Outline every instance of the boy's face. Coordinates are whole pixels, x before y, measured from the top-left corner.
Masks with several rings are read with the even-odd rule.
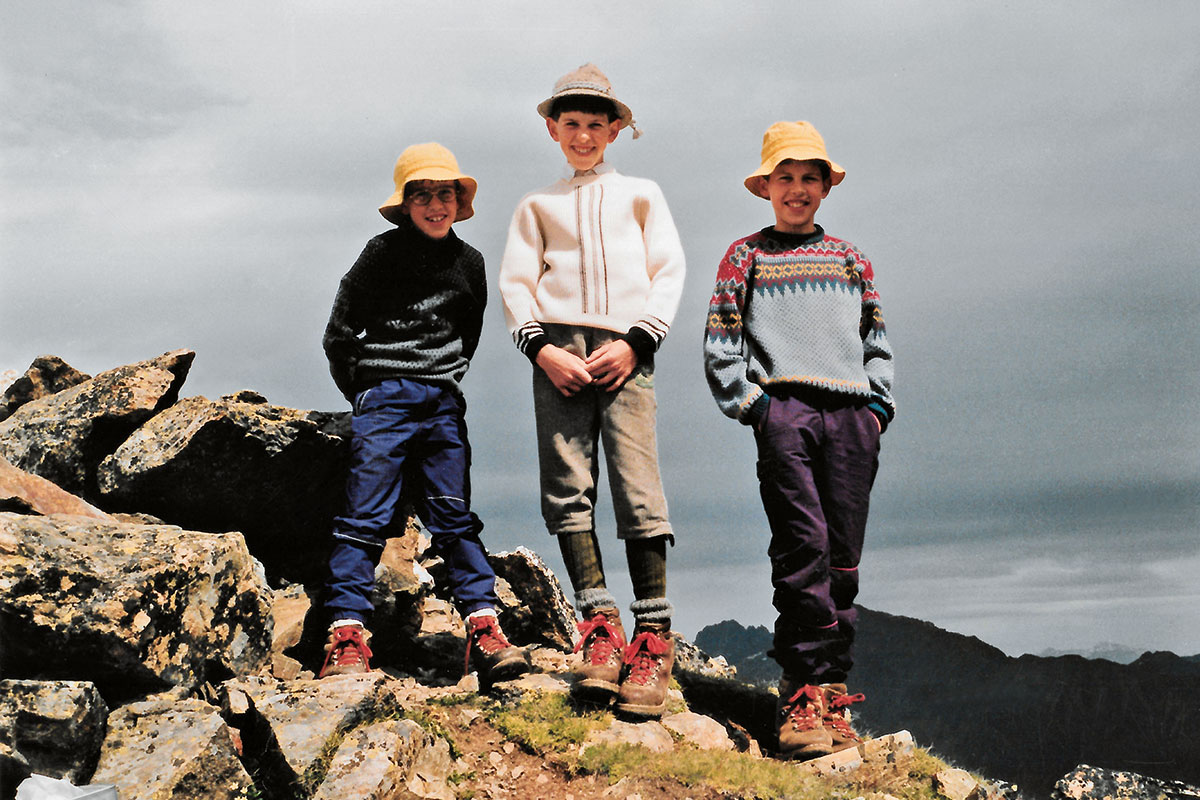
[[[424,180],[409,182],[406,186],[406,197],[400,208],[401,212],[409,216],[417,228],[428,237],[434,239],[441,239],[447,236],[457,215],[458,203],[456,185],[454,181],[435,181]]]
[[[576,170],[583,171],[592,169],[601,162],[607,145],[617,138],[620,128],[620,119],[610,122],[606,114],[575,111],[568,111],[560,114],[557,119],[551,118],[546,119],[547,128],[552,139],[558,142],[570,166]]]
[[[830,183],[824,180],[816,163],[809,161],[802,162],[788,159],[780,163],[767,178],[767,190],[776,218],[775,228],[781,232],[807,234],[815,231],[814,216],[822,201],[830,191]]]

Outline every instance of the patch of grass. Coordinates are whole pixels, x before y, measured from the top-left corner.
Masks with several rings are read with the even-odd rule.
[[[558,694],[543,694],[522,701],[513,706],[495,704],[484,711],[488,722],[500,732],[533,754],[564,753],[583,742],[592,729],[609,725],[612,718],[608,712],[596,711],[576,712],[566,697]]]
[[[415,707],[402,710],[401,716],[415,722],[431,735],[445,739],[448,744],[451,757],[458,760],[462,755],[462,751],[458,746],[447,724],[435,714],[421,707]]]
[[[634,744],[591,746],[577,761],[575,771],[607,776],[613,783],[625,777],[672,780],[687,786],[707,786],[730,792],[740,797],[762,800],[821,800],[827,798],[856,798],[886,793],[905,800],[935,800],[937,796],[932,787],[932,775],[947,765],[923,751],[897,758],[895,763],[868,763],[844,776],[820,777],[793,763],[771,759],[754,758],[744,754],[680,748],[671,753],[656,754]]]

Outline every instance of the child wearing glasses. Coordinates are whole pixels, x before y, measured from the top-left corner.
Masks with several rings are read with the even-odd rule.
[[[456,606],[467,622],[467,667],[478,672],[482,686],[529,671],[528,655],[508,642],[497,621],[494,575],[479,537],[483,525],[470,507],[470,450],[464,418],[465,402],[460,386],[479,341],[487,292],[482,254],[454,235],[452,224],[472,217],[477,182],[460,171],[452,152],[439,144],[426,142],[405,149],[394,166],[395,192],[378,210],[396,228],[372,238],[340,284],[322,341],[333,379],[353,407],[350,475],[347,480],[345,512],[335,518],[326,605],[332,624],[319,677],[369,671],[368,622],[376,566],[397,514],[403,481],[414,481],[418,515],[430,534],[433,548],[446,564]]]

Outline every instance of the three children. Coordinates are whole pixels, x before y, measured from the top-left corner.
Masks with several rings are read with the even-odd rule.
[[[776,224],[733,242],[720,265],[709,309],[705,341],[705,369],[712,393],[723,413],[755,429],[761,497],[772,534],[769,549],[777,617],[772,654],[783,669],[777,718],[780,753],[803,759],[853,746],[860,739],[848,722],[847,706],[864,698],[847,693],[845,681],[852,664],[859,566],[871,487],[877,470],[880,435],[895,413],[891,391],[893,363],[870,262],[856,246],[828,235],[813,219],[823,199],[846,173],[827,156],[823,139],[808,122],[778,122],[768,128],[763,139],[761,165],[744,182],[748,191],[771,202]]]
[[[619,174],[605,159],[606,149],[626,127],[641,135],[601,70],[588,64],[560,78],[538,110],[567,163],[563,178],[522,198],[512,218],[498,278],[506,321],[517,347],[532,363],[543,519],[559,544],[580,616],[581,665],[573,693],[641,718],[662,715],[675,655],[666,585],[666,545],[675,543],[659,473],[655,430],[654,357],[679,307],[685,268],[682,247],[664,197],[655,182]],[[744,181],[748,191],[771,202],[776,223],[732,243],[720,265],[708,315],[703,363],[720,410],[754,429],[762,501],[768,518],[776,624],[772,655],[783,669],[777,719],[781,754],[808,759],[856,744],[846,708],[861,699],[844,685],[852,663],[858,566],[881,434],[894,415],[891,355],[869,260],[852,244],[827,235],[814,219],[821,202],[845,175],[808,122],[779,122],[766,130],[760,167]],[[476,184],[440,144],[405,149],[395,167],[396,193],[379,209],[397,228],[374,238],[342,281],[323,340],[333,377],[353,407],[353,457],[345,514],[336,519],[327,608],[333,621],[322,675],[369,670],[366,624],[374,571],[407,474],[420,484],[419,514],[449,570],[454,598],[468,625],[468,659],[488,682],[528,671],[529,661],[500,631],[491,571],[469,501],[469,456],[460,383],[478,342],[486,293],[482,256],[452,233],[452,223],[471,217]],[[634,592],[632,638],[627,642],[616,600],[607,587],[594,516],[600,450],[604,450],[619,539],[623,540]]]

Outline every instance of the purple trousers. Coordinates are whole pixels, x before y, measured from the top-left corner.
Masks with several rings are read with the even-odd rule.
[[[777,613],[772,654],[789,678],[805,683],[844,682],[852,665],[856,615],[853,603],[858,591],[858,570],[869,506],[869,494],[877,471],[880,433],[874,414],[855,399],[817,391],[772,396],[767,412],[755,433],[758,449],[757,475],[771,533],[769,553],[772,568],[773,600]]]

